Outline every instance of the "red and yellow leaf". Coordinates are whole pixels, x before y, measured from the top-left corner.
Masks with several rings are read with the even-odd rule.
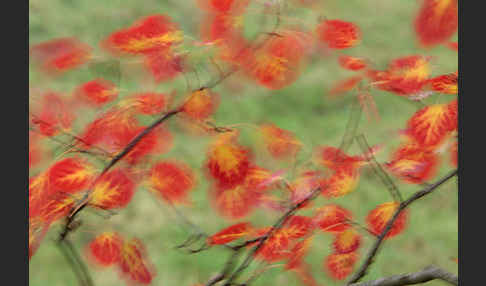
[[[432,90],[445,94],[457,94],[458,92],[458,72],[454,72],[456,73],[452,73],[438,76],[433,78],[429,80],[430,85]]]
[[[288,260],[285,266],[285,269],[296,269],[302,266],[304,256],[307,254],[310,247],[312,243],[312,236],[310,236],[306,238],[302,240],[301,240],[294,245],[290,251]]]
[[[443,142],[443,141],[449,133],[457,128],[457,107],[455,110],[453,105],[446,104],[433,104],[425,107],[415,113],[407,122],[407,128],[410,135],[420,144],[426,146],[436,146]]]
[[[258,193],[253,192],[249,190],[242,185],[238,185],[234,187],[229,189],[214,188],[211,194],[213,204],[219,213],[223,216],[230,219],[239,219],[244,217],[250,214],[253,209],[258,202]]]
[[[146,54],[167,49],[171,46],[182,42],[183,38],[183,33],[178,28],[176,24],[172,22],[168,16],[158,14],[145,17],[141,19],[128,28],[117,31],[112,34],[104,41],[102,45],[115,54]]]
[[[181,111],[190,118],[196,120],[202,120],[206,119],[215,112],[219,104],[219,95],[213,92],[208,89],[199,89],[201,90],[194,91],[186,100],[182,106]]]
[[[91,196],[90,205],[103,209],[123,208],[130,202],[134,194],[135,185],[129,177],[121,170],[114,170],[106,173],[97,180],[90,195]]]
[[[198,0],[199,6],[203,9],[210,12],[221,13],[229,13],[233,14],[236,13],[238,14],[243,12],[243,11],[249,3],[249,0]]]
[[[457,0],[424,0],[416,18],[414,23],[415,27],[415,31],[422,46],[426,47],[430,47],[447,42],[453,34],[457,31],[458,25],[458,4]]]
[[[260,127],[260,131],[263,136],[264,142],[270,154],[275,158],[279,159],[291,157],[295,156],[301,148],[302,144],[298,141],[293,133],[289,131],[280,128],[273,124],[265,124]]]
[[[159,83],[170,80],[174,78],[182,72],[184,71],[184,56],[175,54],[171,49],[164,49],[166,50],[149,52],[145,53],[144,58],[144,66],[148,72],[152,75],[156,83]]]
[[[102,78],[98,78],[83,84],[78,87],[75,92],[75,96],[87,103],[96,106],[101,106],[117,98],[118,94],[118,90],[115,85],[111,82]]]
[[[280,89],[291,84],[297,79],[300,74],[301,66],[303,58],[306,53],[310,41],[310,37],[307,33],[296,31],[280,31],[278,37],[273,37],[269,40],[265,42],[264,46],[253,53],[249,54],[240,61],[247,74],[261,85],[269,89]]]
[[[209,245],[225,244],[232,241],[242,238],[248,235],[253,230],[251,224],[246,222],[242,222],[244,223],[239,223],[228,227],[211,236],[207,240]]]
[[[352,219],[351,212],[338,205],[333,204],[329,204],[318,209],[314,217],[314,221],[321,230],[326,232],[337,233],[341,232],[349,228],[350,224],[346,221]]]
[[[387,163],[385,165],[390,172],[407,183],[418,184],[422,183],[432,178],[436,173],[438,167],[439,159],[436,153],[430,148],[423,147],[413,142],[409,142],[400,146],[392,155],[392,159]]]
[[[317,29],[317,33],[319,40],[326,44],[331,49],[344,49],[349,48],[355,46],[360,43],[361,39],[361,32],[358,26],[353,23],[340,20],[325,20],[318,25]]]
[[[134,282],[142,284],[150,284],[154,278],[155,274],[154,268],[148,258],[146,253],[145,248],[142,243],[139,239],[134,238],[124,242],[122,246],[119,261],[119,265],[121,270],[125,277],[131,280],[132,284]]]
[[[191,169],[187,165],[180,162],[170,161],[157,162],[152,168],[150,175],[150,184],[155,193],[161,198],[170,202],[177,203],[183,203],[188,201],[188,194],[195,184],[195,178]]]
[[[350,253],[334,253],[330,255],[326,258],[324,267],[327,270],[331,277],[337,280],[341,280],[347,277],[351,273],[356,262],[358,258],[358,255],[355,251]]]
[[[369,212],[366,219],[369,229],[376,235],[380,235],[384,230],[387,224],[392,218],[397,210],[399,206],[399,202],[388,202],[377,206],[376,208]],[[386,234],[385,238],[389,238],[397,235],[401,233],[405,227],[408,219],[408,210],[403,210],[398,216],[388,233]]]
[[[356,71],[364,69],[367,65],[366,61],[362,58],[357,57],[353,57],[345,55],[341,55],[338,60],[341,67],[348,70]]]
[[[110,266],[120,261],[121,250],[123,243],[123,238],[118,234],[114,232],[105,232],[95,237],[90,243],[89,246],[89,252],[96,263],[102,266]]]
[[[73,193],[80,191],[86,188],[91,182],[94,179],[95,171],[94,167],[87,162],[76,157],[67,158],[57,162],[48,170],[50,188],[64,192]]]
[[[234,141],[233,137],[226,137],[226,135],[218,138],[212,145],[208,151],[206,167],[209,171],[209,175],[216,180],[218,187],[225,189],[235,188],[235,187],[243,182],[249,171],[250,164],[249,155],[249,151],[235,142]]]
[[[360,174],[359,176],[359,172],[351,169],[341,169],[335,172],[329,179],[325,180],[322,184],[322,194],[327,197],[339,197],[347,194],[355,190],[358,185]]]
[[[45,71],[52,74],[58,74],[78,67],[86,63],[91,57],[92,48],[86,44],[81,42],[75,38],[58,38],[32,46],[30,50],[30,55],[35,63],[36,62]]]
[[[335,235],[335,237],[333,243],[333,247],[335,252],[338,253],[347,253],[354,252],[360,247],[361,243],[361,236],[356,230],[352,228],[348,228],[348,229]]]
[[[285,233],[289,239],[295,239],[307,236],[314,228],[314,223],[312,218],[304,216],[294,215],[288,221],[282,229],[281,227],[281,231]]]
[[[167,95],[166,94],[150,92],[137,93],[133,98],[133,102],[134,106],[139,113],[149,115],[155,115],[160,113],[165,110],[167,104],[166,99]]]

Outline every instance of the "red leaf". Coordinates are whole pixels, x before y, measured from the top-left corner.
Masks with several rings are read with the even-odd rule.
[[[244,222],[243,223],[239,223],[228,227],[211,236],[207,239],[209,245],[224,244],[246,236],[252,231],[251,223]]]
[[[376,208],[369,212],[366,219],[368,226],[371,231],[377,235],[381,234],[385,228],[387,224],[393,216],[399,206],[399,202],[388,202],[377,206]],[[406,225],[408,217],[408,211],[404,209],[398,216],[398,217],[393,224],[390,230],[384,238],[389,238],[394,236],[402,232]]]

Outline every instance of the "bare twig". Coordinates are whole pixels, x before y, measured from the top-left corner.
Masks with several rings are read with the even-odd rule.
[[[90,286],[94,285],[91,277],[84,263],[69,239],[64,239],[58,244],[59,248],[71,267],[77,278],[80,286]]]
[[[404,274],[381,278],[374,280],[365,282],[350,284],[353,286],[397,286],[419,284],[433,280],[438,279],[446,282],[453,285],[458,285],[458,277],[455,275],[435,266],[431,266],[425,267],[423,270],[416,272]]]
[[[347,285],[358,282],[361,278],[365,276],[369,267],[373,262],[374,258],[383,242],[386,235],[390,230],[395,221],[398,217],[401,212],[405,209],[412,203],[422,197],[431,193],[435,190],[441,185],[446,182],[457,174],[457,169],[452,171],[440,179],[436,182],[412,195],[411,197],[401,203],[395,212],[393,216],[387,224],[385,228],[378,237],[374,244],[366,256],[365,260],[359,269],[350,279]]]
[[[382,182],[387,188],[390,192],[394,200],[398,201],[403,202],[403,198],[398,188],[393,181],[388,175],[383,168],[377,161],[370,151],[371,149],[363,133],[362,135],[357,136],[356,139],[363,153],[366,154],[366,160],[371,163],[372,168],[376,176],[380,178]]]

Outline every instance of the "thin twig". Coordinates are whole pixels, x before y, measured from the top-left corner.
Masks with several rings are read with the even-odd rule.
[[[404,274],[381,278],[375,280],[364,282],[351,284],[351,286],[397,286],[419,284],[427,282],[433,280],[438,279],[453,285],[458,285],[458,277],[455,275],[435,266],[431,266],[425,267],[423,270],[416,272]]]
[[[427,195],[431,193],[435,190],[441,185],[446,182],[457,174],[457,169],[452,171],[446,175],[430,186],[418,191],[409,198],[401,203],[395,212],[393,216],[388,222],[384,230],[380,234],[372,247],[369,251],[367,255],[365,260],[359,269],[349,280],[346,285],[350,285],[357,282],[367,274],[367,270],[372,263],[386,235],[391,229],[395,221],[398,217],[401,212],[405,209],[412,203],[422,197]]]

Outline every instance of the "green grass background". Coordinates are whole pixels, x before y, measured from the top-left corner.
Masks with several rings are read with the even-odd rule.
[[[236,77],[213,89],[221,95],[221,104],[213,119],[220,125],[243,123],[256,124],[269,121],[295,133],[305,146],[298,158],[302,161],[308,159],[313,147],[320,145],[338,145],[345,130],[352,95],[348,94],[337,99],[329,98],[328,91],[335,82],[353,74],[340,68],[337,63],[337,54],[345,54],[367,57],[382,69],[393,58],[415,54],[432,55],[432,75],[457,71],[457,53],[441,46],[428,50],[420,49],[415,40],[412,23],[419,6],[419,1],[399,0],[390,1],[382,0],[327,0],[315,9],[289,7],[290,17],[296,18],[313,28],[319,16],[354,21],[363,31],[363,40],[359,46],[323,57],[314,56],[295,83],[281,90],[271,91]],[[109,229],[119,231],[127,237],[137,237],[144,241],[157,273],[152,285],[191,285],[199,282],[203,283],[218,272],[229,254],[223,249],[217,247],[202,253],[190,255],[173,248],[189,235],[167,206],[156,201],[143,188],[139,189],[130,205],[108,220],[93,213],[82,214],[85,225],[72,236],[77,248],[82,249],[96,233]],[[113,31],[129,25],[143,16],[160,13],[169,15],[179,24],[189,39],[197,36],[202,13],[193,0],[176,1],[92,0],[29,0],[29,41],[31,45],[54,38],[74,36],[95,47],[97,56],[104,56],[97,44]],[[456,274],[458,265],[449,258],[458,256],[458,204],[457,179],[442,185],[440,190],[411,205],[409,225],[403,234],[386,242],[365,280],[416,270],[434,263]],[[175,120],[167,124],[174,136],[174,145],[170,152],[158,157],[182,159],[197,171],[198,185],[191,195],[192,206],[180,208],[189,218],[207,232],[212,233],[232,223],[221,218],[211,207],[207,199],[208,185],[200,171],[209,139],[187,134]],[[399,141],[395,133],[420,106],[389,93],[372,91],[381,118],[380,122],[369,121],[363,115],[358,130],[366,135],[370,144],[383,144],[384,150],[376,157],[383,162]],[[53,227],[29,263],[29,279],[32,286],[76,285],[75,277],[54,243],[58,228]],[[377,205],[390,200],[389,194],[371,172],[365,170],[358,187],[353,193],[330,201],[341,204],[352,211],[356,220],[364,223],[365,215]],[[54,79],[46,78],[31,65],[29,72],[30,87],[69,93],[80,83],[92,79],[93,75],[87,66]],[[332,236],[319,233],[306,260],[312,267],[315,278],[323,285],[342,285],[331,279],[323,269],[322,262],[331,251]],[[182,77],[170,82],[157,85],[137,82],[122,63],[121,90],[120,98],[136,91],[151,90],[166,92],[176,90],[180,99],[187,87]],[[262,1],[255,1],[245,19],[245,31],[249,37],[271,25],[272,17],[261,14]],[[299,283],[294,275],[278,267],[269,270],[256,281],[254,285],[295,285]],[[115,269],[99,270],[89,265],[95,285],[123,285]],[[278,215],[259,209],[248,219],[258,225],[271,224]],[[289,163],[274,162],[264,154],[257,153],[256,163],[274,170],[291,167]],[[241,142],[253,148],[257,147],[254,131],[243,127]],[[453,97],[446,95],[435,95],[425,101],[429,103],[450,101]],[[402,194],[407,197],[420,187],[399,184]],[[372,243],[372,239],[365,235],[360,253],[362,258]],[[437,178],[452,168],[448,162],[448,155],[444,155],[443,163]],[[202,83],[211,78],[201,68],[199,72]],[[353,145],[349,153],[356,154],[360,149]],[[194,76],[189,80],[193,86],[199,85]],[[320,198],[315,203],[321,205],[328,202]],[[443,285],[440,281],[434,281],[426,285]],[[41,167],[30,171],[32,175],[39,171]],[[81,121],[92,118],[89,113]],[[266,17],[266,26],[260,26]],[[73,129],[80,130],[80,124]]]

